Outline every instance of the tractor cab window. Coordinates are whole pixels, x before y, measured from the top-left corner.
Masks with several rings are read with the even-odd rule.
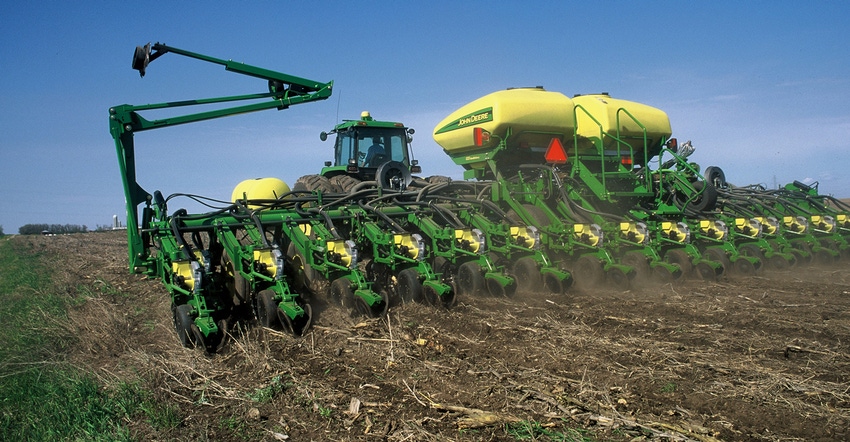
[[[407,154],[407,135],[403,128],[366,128],[362,127],[339,133],[336,142],[336,165],[347,165],[353,157],[359,167],[375,168],[388,161],[398,161],[408,166]]]

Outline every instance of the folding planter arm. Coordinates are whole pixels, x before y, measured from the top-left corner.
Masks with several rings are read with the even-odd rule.
[[[138,214],[138,206],[143,203],[151,204],[152,196],[139,185],[136,179],[134,141],[133,136],[135,132],[213,119],[228,116],[271,109],[283,110],[291,105],[326,99],[331,96],[333,82],[322,83],[228,60],[223,60],[156,43],[136,48],[132,65],[143,77],[149,63],[168,52],[224,66],[227,71],[268,80],[268,92],[245,95],[140,105],[120,105],[109,108],[110,132],[115,142],[126,201],[129,257],[130,271],[141,272],[148,264],[148,252],[140,233]],[[242,101],[247,100],[266,100],[254,103],[156,120],[148,120],[139,115],[139,111]]]

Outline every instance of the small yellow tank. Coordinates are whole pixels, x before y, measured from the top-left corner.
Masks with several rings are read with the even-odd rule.
[[[277,178],[266,177],[262,178],[248,179],[241,182],[235,187],[230,200],[234,202],[245,199],[250,200],[268,200],[277,199],[281,196],[290,192],[290,187],[283,181]],[[261,206],[256,205],[248,205],[253,209]]]

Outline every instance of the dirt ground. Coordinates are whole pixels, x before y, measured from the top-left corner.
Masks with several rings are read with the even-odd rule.
[[[352,318],[338,307],[314,300],[314,328],[302,339],[249,324],[233,331],[233,339],[221,353],[213,356],[180,347],[171,323],[169,299],[160,282],[128,273],[124,231],[47,237],[15,237],[51,263],[61,290],[78,300],[66,326],[73,335],[71,362],[96,374],[105,383],[137,378],[160,399],[179,408],[180,426],[163,431],[142,420],[128,424],[140,440],[341,440],[431,441],[462,440],[701,440],[807,441],[850,440],[850,267],[808,268],[709,282],[695,280],[624,292],[601,289],[560,295],[518,294],[511,298],[461,298],[452,310],[413,304],[392,307],[386,317],[377,319]]]

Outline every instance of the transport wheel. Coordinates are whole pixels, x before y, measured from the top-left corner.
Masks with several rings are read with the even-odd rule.
[[[628,277],[625,272],[618,268],[612,268],[606,272],[606,278],[608,283],[613,287],[619,290],[625,291],[629,290],[630,286],[630,282]]]
[[[477,296],[483,293],[486,283],[483,275],[481,266],[476,262],[472,261],[464,262],[458,269],[457,276],[457,283],[462,295],[468,295]]]
[[[638,251],[631,251],[624,254],[624,255],[620,262],[625,265],[632,267],[635,272],[635,282],[641,284],[648,281],[652,272],[647,259],[646,255]]]
[[[183,304],[173,308],[173,322],[179,340],[182,346],[188,348],[193,348],[197,345],[196,337],[192,329],[194,322],[191,317],[193,309],[191,305]]]
[[[690,256],[688,254],[685,250],[679,249],[674,249],[667,252],[664,257],[665,261],[678,266],[682,273],[682,278],[687,278],[690,274],[693,268]]]
[[[345,174],[337,175],[331,178],[330,179],[330,183],[335,187],[338,192],[345,193],[350,193],[351,190],[361,182],[361,181],[356,178]]]
[[[694,182],[694,188],[697,193],[701,193],[701,195],[695,199],[691,201],[689,208],[701,212],[714,210],[715,209],[718,196],[716,188],[711,185],[706,185],[706,183],[701,181]]]
[[[259,292],[255,300],[255,314],[260,325],[267,328],[275,328],[279,325],[277,310],[278,310],[278,306],[274,299],[275,294],[274,291],[267,289]]]
[[[581,257],[575,262],[573,270],[571,272],[575,280],[577,286],[582,289],[589,289],[599,285],[602,281],[604,277],[604,270],[601,262],[597,257],[590,255],[586,255]]]
[[[704,175],[706,182],[716,188],[723,188],[727,187],[726,177],[724,171],[720,167],[714,166],[710,166],[705,169]]]
[[[512,268],[512,272],[516,283],[516,290],[522,293],[529,292],[533,293],[541,291],[543,287],[543,279],[537,264],[532,257],[522,257],[515,262]]]
[[[424,300],[424,295],[423,288],[418,271],[413,268],[401,270],[397,276],[397,288],[399,296],[403,303],[416,302],[422,303]]]

